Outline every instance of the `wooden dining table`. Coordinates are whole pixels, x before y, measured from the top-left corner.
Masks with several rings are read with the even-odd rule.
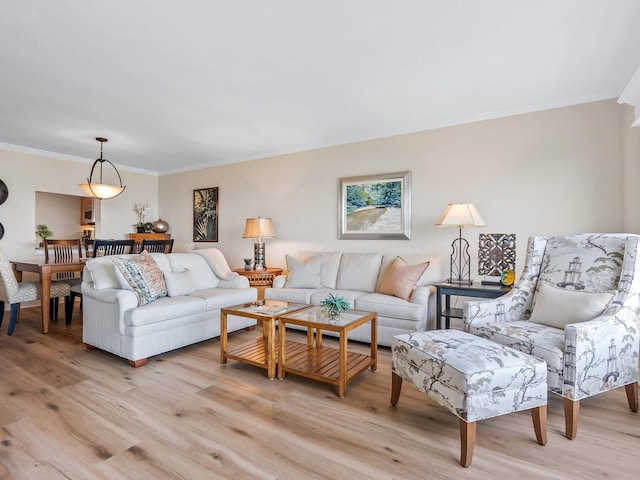
[[[10,260],[17,280],[22,281],[23,272],[33,272],[39,274],[42,287],[41,303],[42,323],[42,331],[44,334],[48,333],[50,309],[51,282],[54,275],[61,272],[75,272],[83,270],[86,259],[75,257],[71,260],[60,262],[56,262],[51,259],[47,262],[44,257],[27,260]]]

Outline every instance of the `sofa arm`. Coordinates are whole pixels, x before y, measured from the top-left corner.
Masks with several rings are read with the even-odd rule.
[[[287,276],[285,275],[279,275],[274,278],[272,285],[272,288],[284,288],[284,287],[286,283]]]
[[[248,278],[243,276],[239,276],[229,280],[221,280],[217,288],[232,289],[249,288],[250,284]]]

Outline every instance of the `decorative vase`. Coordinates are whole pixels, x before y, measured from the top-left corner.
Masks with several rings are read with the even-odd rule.
[[[153,222],[153,231],[156,233],[166,233],[169,229],[169,224],[161,219],[156,220],[158,221]]]
[[[150,222],[148,222],[144,224],[144,228],[145,232],[151,232],[153,229],[153,224]]]
[[[144,233],[145,231],[145,227],[143,226],[138,226],[136,227],[137,233]]]
[[[249,264],[245,264],[244,266],[244,270],[246,271],[250,271],[251,269],[251,265]]]

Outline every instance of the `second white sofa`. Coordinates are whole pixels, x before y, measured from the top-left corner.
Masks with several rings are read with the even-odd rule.
[[[83,342],[89,347],[96,347],[127,359],[132,366],[139,366],[145,363],[148,357],[220,336],[220,309],[227,307],[257,300],[257,289],[249,287],[248,279],[231,271],[219,250],[211,248],[194,251],[189,253],[151,254],[160,271],[155,277],[162,276],[167,289],[159,298],[140,300],[140,294],[131,289],[114,264],[114,257],[100,257],[87,261],[83,276],[82,290],[83,298]],[[233,316],[228,316],[228,332],[235,331],[255,324],[255,320]],[[140,255],[114,256],[125,261],[133,259],[143,260]],[[132,269],[135,275],[139,275],[139,271]]]
[[[432,285],[442,280],[443,264],[441,257],[435,255],[323,252],[302,252],[294,257],[287,255],[288,275],[276,277],[272,287],[265,290],[265,298],[306,304],[319,305],[325,297],[331,293],[345,297],[353,309],[376,312],[378,316],[377,343],[389,347],[394,335],[431,329],[435,328],[435,289]],[[350,332],[349,339],[370,343],[370,329],[367,324]],[[401,272],[414,272],[427,262],[428,266],[416,281],[406,283]],[[408,292],[405,299],[382,291],[397,290]],[[390,281],[396,288],[389,289]]]

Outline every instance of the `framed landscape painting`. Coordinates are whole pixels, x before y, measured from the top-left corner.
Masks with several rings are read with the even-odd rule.
[[[340,178],[339,218],[339,239],[398,239],[409,240],[411,235],[411,175],[410,171],[370,176]]]
[[[218,187],[210,187],[212,188],[194,189],[193,206],[193,242],[218,242]]]

